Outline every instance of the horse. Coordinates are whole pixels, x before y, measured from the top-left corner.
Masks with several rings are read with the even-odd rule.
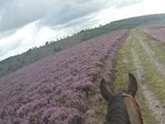
[[[129,73],[128,76],[128,89],[125,91],[121,93],[114,94],[108,87],[106,81],[103,79],[101,80],[100,87],[101,94],[108,103],[107,114],[105,118],[105,124],[143,124],[143,120],[141,115],[139,107],[136,101],[135,97],[138,87],[136,79],[133,74]]]

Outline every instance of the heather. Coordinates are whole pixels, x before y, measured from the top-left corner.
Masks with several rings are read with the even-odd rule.
[[[161,26],[159,26],[150,28],[149,29],[147,32],[152,38],[156,40],[165,42],[165,34],[164,36],[165,32],[165,27]]]
[[[52,55],[34,63],[4,77],[0,79],[0,123],[5,124],[71,124],[93,124],[94,121],[97,120],[91,106],[98,100],[99,95],[99,82],[101,77],[106,77],[106,79],[111,72],[112,66],[106,66],[104,61],[108,59],[108,65],[112,65],[116,52],[117,48],[127,32],[126,30],[123,30],[114,32],[98,37],[64,50],[54,55]],[[109,71],[104,72],[105,68]]]

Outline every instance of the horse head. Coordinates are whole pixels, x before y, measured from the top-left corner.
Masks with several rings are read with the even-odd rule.
[[[138,87],[136,79],[131,73],[129,73],[128,90],[127,88],[126,92],[115,94],[108,88],[107,84],[103,78],[101,81],[100,86],[100,90],[102,95],[108,103],[108,109],[105,121],[105,124],[143,124],[143,123],[140,111],[137,103],[135,99],[135,97]]]

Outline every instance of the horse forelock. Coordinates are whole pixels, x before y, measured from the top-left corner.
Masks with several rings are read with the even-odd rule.
[[[123,97],[120,95],[114,95],[116,96],[112,96],[109,101],[108,106],[108,113],[106,117],[106,124],[130,124],[128,115],[126,107],[124,103]]]

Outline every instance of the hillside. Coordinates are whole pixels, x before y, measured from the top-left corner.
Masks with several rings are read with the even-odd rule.
[[[112,63],[116,54],[117,49],[121,43],[127,36],[127,30],[123,30],[114,32],[95,38],[83,43],[62,51],[54,55],[52,55],[23,68],[15,72],[1,78],[0,81],[0,123],[5,124],[5,123],[24,124],[48,124],[52,123],[57,124],[97,124],[101,123],[105,119],[101,116],[105,116],[103,112],[105,110],[101,106],[104,102],[99,100],[102,99],[99,92],[99,83],[101,77],[105,77],[106,80],[110,80],[109,76],[113,74],[109,71],[112,69]]]
[[[164,26],[158,27],[159,26],[155,27],[152,27],[147,30],[147,32],[153,39],[163,42],[165,42],[165,34],[164,36],[165,32],[165,27]]]
[[[60,51],[70,47],[79,43],[80,43],[80,35],[82,34],[78,34],[70,37],[68,37],[64,39],[62,39],[56,42],[53,41],[49,43],[47,42],[45,45],[38,48],[34,48],[30,49],[26,52],[20,55],[17,55],[4,60],[0,62],[0,77],[1,77],[7,74],[15,71],[23,67],[33,63],[45,57],[56,53]]]
[[[122,29],[133,28],[137,26],[146,25],[164,25],[165,23],[165,14],[159,14],[155,15],[151,15],[138,17],[130,18],[122,20],[112,22],[109,24],[92,29],[83,30],[80,32],[70,37],[65,38],[57,41],[58,42],[47,42],[44,46],[37,48],[35,48],[31,49],[24,53],[23,54],[12,57],[9,58],[0,62],[0,77],[15,71],[23,67],[33,63],[45,57],[56,53],[64,49],[68,48],[92,38],[104,34],[117,30]]]
[[[146,26],[161,25],[165,25],[165,14],[157,14],[155,15],[151,15],[135,17],[125,19],[112,22],[103,26],[90,30],[88,30],[81,35],[83,35],[82,39],[84,40],[87,39],[103,34],[113,31],[121,29],[126,29],[130,28],[128,29],[134,28],[140,26]]]

